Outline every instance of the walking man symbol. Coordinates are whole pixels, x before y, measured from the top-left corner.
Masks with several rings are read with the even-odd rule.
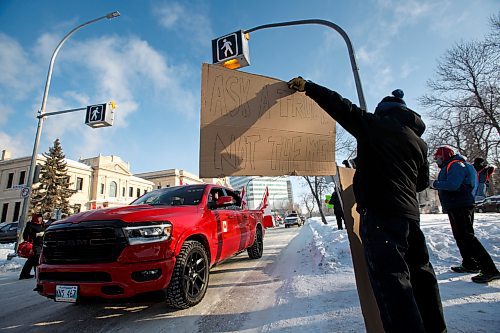
[[[92,110],[91,119],[89,120],[93,121],[101,119],[100,118],[100,112],[101,112],[100,108],[96,106]]]
[[[223,39],[223,42],[222,51],[224,51],[225,58],[226,57],[229,55],[226,53],[230,52],[230,54],[234,54],[231,47],[232,45],[232,43],[226,39]]]

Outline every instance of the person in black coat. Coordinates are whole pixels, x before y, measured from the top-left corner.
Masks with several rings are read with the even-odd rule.
[[[334,214],[336,218],[338,229],[342,231],[343,227],[344,214],[342,206],[337,190],[335,189],[332,194],[329,203],[330,204],[334,206]]]
[[[31,274],[31,270],[38,265],[43,243],[43,235],[45,228],[41,214],[33,214],[31,221],[27,223],[23,233],[23,241],[29,241],[33,243],[33,255],[27,259],[23,267],[19,278],[20,280],[25,279],[33,278],[35,276]]]
[[[356,170],[353,182],[354,193],[361,219],[360,230],[370,280],[378,306],[385,332],[445,332],[446,328],[436,276],[431,264],[424,236],[420,228],[420,218],[417,192],[426,189],[429,184],[429,164],[427,160],[427,144],[420,138],[425,129],[425,125],[418,114],[407,107],[400,89],[393,91],[393,95],[383,98],[373,113],[363,110],[336,92],[299,77],[288,81],[289,88],[299,91],[303,91],[311,98],[357,140]]]

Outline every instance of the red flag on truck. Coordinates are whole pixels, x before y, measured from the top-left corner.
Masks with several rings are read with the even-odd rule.
[[[244,186],[241,192],[242,205],[242,209],[247,209],[246,192],[245,188]]]
[[[261,203],[257,209],[258,210],[266,210],[264,209],[268,207],[268,199],[269,193],[267,185],[264,192],[263,198]]]

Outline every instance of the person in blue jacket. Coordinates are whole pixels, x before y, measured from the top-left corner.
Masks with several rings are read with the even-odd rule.
[[[448,214],[453,234],[462,257],[462,265],[450,267],[452,271],[459,273],[480,273],[472,277],[472,281],[479,283],[485,283],[496,279],[500,279],[500,274],[492,259],[480,242],[475,236],[473,228],[474,212],[474,197],[472,192],[476,182],[475,176],[468,163],[449,146],[438,147],[434,155],[434,159],[440,168],[438,179],[431,184],[431,188],[437,189],[443,210]]]

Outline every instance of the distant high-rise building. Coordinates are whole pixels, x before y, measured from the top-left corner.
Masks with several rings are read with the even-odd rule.
[[[268,202],[272,210],[283,210],[292,205],[293,203],[293,195],[291,183],[287,178],[244,176],[246,177],[230,177],[230,183],[233,189],[241,191],[246,186],[246,190],[247,204],[249,209],[254,209],[258,207],[262,200],[266,186],[268,187],[269,193]]]

